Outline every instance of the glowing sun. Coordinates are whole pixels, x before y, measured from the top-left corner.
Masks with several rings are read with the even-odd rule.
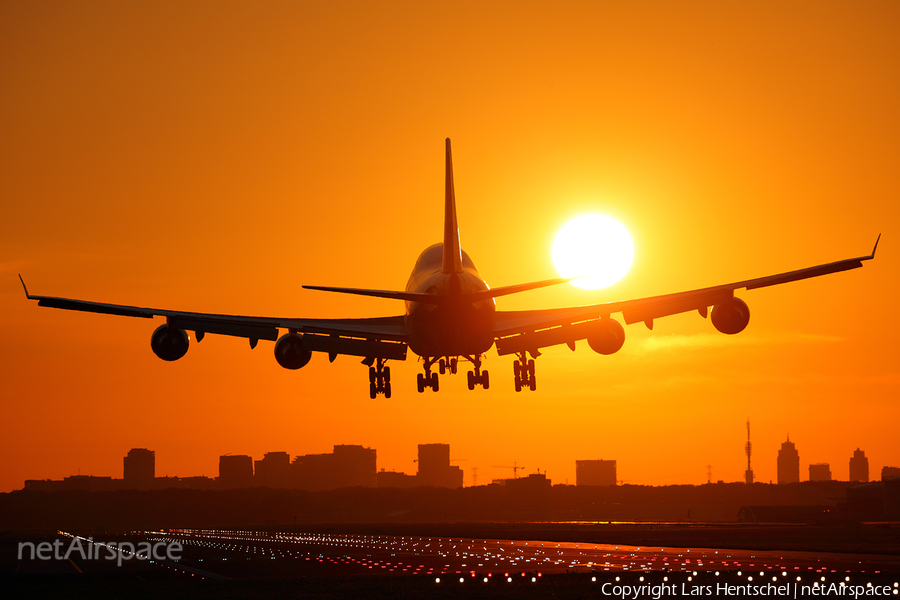
[[[607,287],[619,281],[628,271],[632,263],[634,251],[632,240],[624,226],[612,218],[597,214],[585,214],[572,219],[559,230],[552,245],[552,260],[561,277],[572,277],[586,275],[570,283],[585,289],[598,289]]]

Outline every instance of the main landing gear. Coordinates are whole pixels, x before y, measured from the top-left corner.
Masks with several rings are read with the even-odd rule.
[[[385,366],[386,359],[379,358],[371,361],[367,359],[364,364],[368,362],[369,366],[370,399],[375,399],[378,393],[383,394],[387,399],[391,398],[390,367]]]
[[[467,375],[468,390],[474,390],[477,385],[481,385],[485,390],[489,388],[489,374],[487,370],[481,371],[481,356],[476,356],[472,357],[466,357],[474,366],[474,371],[469,371]]]
[[[534,391],[536,390],[535,367],[535,361],[532,359],[527,359],[527,354],[524,352],[518,354],[518,360],[514,361],[515,391],[520,392],[523,387],[527,387]]]
[[[439,391],[439,384],[438,373],[432,373],[431,368],[439,359],[423,357],[424,363],[424,374],[420,373],[417,376],[417,388],[419,393],[423,393],[425,389],[430,387],[435,392]],[[439,371],[443,374],[446,369],[446,364],[444,359],[440,359],[439,366]]]

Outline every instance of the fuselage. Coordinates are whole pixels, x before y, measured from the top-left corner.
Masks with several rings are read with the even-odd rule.
[[[430,357],[477,356],[489,350],[494,342],[494,326],[495,302],[492,297],[475,302],[467,301],[464,293],[489,290],[467,253],[462,252],[462,273],[442,273],[443,243],[438,243],[425,249],[418,258],[407,284],[406,291],[446,297],[446,301],[436,304],[406,301],[406,325],[409,349],[419,356]]]

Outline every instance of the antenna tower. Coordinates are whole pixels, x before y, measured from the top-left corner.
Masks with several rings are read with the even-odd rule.
[[[750,422],[748,418],[747,425],[747,441],[745,446],[745,450],[747,457],[747,469],[745,473],[745,481],[747,485],[752,484],[754,479],[753,472],[751,468],[751,456],[752,444],[750,440]]]

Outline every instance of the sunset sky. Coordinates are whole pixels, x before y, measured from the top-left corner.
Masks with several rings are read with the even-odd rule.
[[[900,466],[900,320],[896,311],[900,292],[900,4],[893,2],[39,2],[0,3],[0,403],[0,491],[20,489],[25,480],[84,474],[122,476],[122,458],[132,446],[156,450],[157,475],[216,475],[219,454],[328,453],[334,444],[360,444],[377,449],[378,467],[414,473],[417,443],[448,442],[468,485],[511,475],[513,461],[558,483],[575,483],[575,459],[616,459],[619,479],[636,484],[702,483],[743,478],[746,420],[751,419],[756,479],[775,480],[777,450],[788,434],[799,450],[803,480],[809,463],[829,462],[835,478],[846,480],[853,449],[865,450],[874,480],[884,465]],[[880,232],[879,255],[860,270],[737,294],[750,305],[751,323],[739,336],[721,335],[695,312],[627,327],[624,349],[606,358],[582,343],[547,349],[537,362],[538,391],[514,392],[512,357],[486,356],[492,387],[468,392],[464,374],[442,377],[440,393],[416,393],[416,355],[392,366],[393,398],[369,400],[366,368],[356,358],[319,355],[296,373],[278,367],[268,341],[251,350],[245,339],[209,335],[176,363],[161,362],[150,350],[150,334],[162,322],[48,309],[25,299],[17,273],[35,294],[181,310],[270,316],[352,317],[402,315],[402,302],[302,290],[302,284],[403,289],[419,251],[442,238],[445,137],[452,138],[461,242],[492,287],[556,277],[549,250],[557,230],[572,217],[593,211],[615,217],[630,231],[636,250],[631,273],[612,287],[594,292],[565,285],[498,299],[498,310],[570,306],[688,290],[869,254]]]

